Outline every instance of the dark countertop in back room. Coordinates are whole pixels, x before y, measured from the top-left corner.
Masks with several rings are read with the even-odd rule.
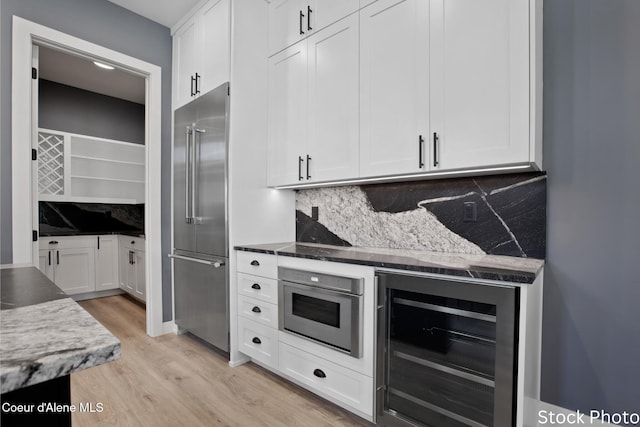
[[[56,231],[40,232],[38,236],[42,238],[47,237],[77,236],[90,235],[126,235],[128,236],[146,238],[143,230],[110,231],[78,231],[70,230],[68,231]]]
[[[416,250],[351,247],[307,243],[286,242],[280,243],[235,246],[236,250],[318,260],[347,263],[393,269],[464,277],[520,284],[532,284],[543,270],[544,261],[539,259],[492,255],[478,255],[447,253]]]

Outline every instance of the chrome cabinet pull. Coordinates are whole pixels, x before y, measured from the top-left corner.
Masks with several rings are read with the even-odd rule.
[[[185,159],[185,222],[190,225],[191,221],[191,217],[190,213],[191,206],[190,202],[191,192],[190,180],[191,152],[191,140],[192,130],[188,125],[186,128],[186,136]]]

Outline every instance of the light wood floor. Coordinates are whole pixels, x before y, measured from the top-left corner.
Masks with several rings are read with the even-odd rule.
[[[73,413],[73,427],[90,426],[348,426],[369,426],[373,425],[250,363],[231,369],[225,357],[188,335],[169,334],[156,338],[145,336],[145,309],[125,296],[115,296],[80,302],[82,306],[121,340],[123,356],[117,361],[71,374],[72,403],[89,402],[95,405],[101,402],[104,408],[100,413]]]

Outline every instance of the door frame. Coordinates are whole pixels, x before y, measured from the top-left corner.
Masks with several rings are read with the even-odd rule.
[[[14,264],[38,265],[37,247],[32,241],[34,201],[37,195],[33,193],[31,149],[32,145],[32,110],[31,87],[32,47],[35,42],[52,46],[80,55],[104,60],[144,77],[146,81],[145,144],[146,151],[145,192],[145,212],[146,286],[147,297],[146,316],[146,333],[153,337],[165,333],[162,320],[162,260],[161,237],[161,151],[161,68],[155,65],[13,15],[12,62],[12,243]]]

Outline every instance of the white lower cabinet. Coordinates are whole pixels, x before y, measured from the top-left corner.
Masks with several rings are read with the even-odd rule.
[[[374,387],[373,378],[353,371],[339,365],[283,343],[279,343],[279,366],[282,373],[305,386],[320,395],[342,406],[347,405],[359,412],[371,416],[373,411],[373,393]]]
[[[248,319],[241,316],[238,319],[239,345],[239,350],[256,361],[260,362],[270,368],[275,369],[278,367],[278,330]]]
[[[97,291],[115,289],[119,288],[118,235],[102,235],[96,237],[96,252],[95,273],[96,277],[95,290]]]
[[[74,294],[94,291],[96,282],[95,269],[95,261],[96,241],[95,236],[61,236],[42,239],[40,243],[39,260],[39,268],[60,288],[68,294]]]
[[[131,295],[143,301],[146,301],[146,273],[145,250],[145,240],[142,238],[121,235],[119,238],[119,254],[120,264],[119,272],[120,288]]]
[[[262,301],[241,295],[238,295],[238,314],[246,318],[263,324],[274,329],[278,329],[278,307],[276,304],[272,304]]]

